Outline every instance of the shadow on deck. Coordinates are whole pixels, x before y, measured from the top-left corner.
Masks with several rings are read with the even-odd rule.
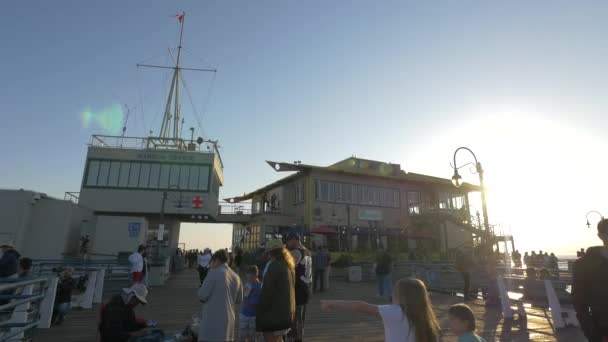
[[[374,283],[352,283],[333,281],[330,290],[315,296],[308,306],[305,336],[305,341],[384,341],[382,322],[358,314],[329,314],[320,312],[319,299],[356,299],[380,304],[374,295]],[[198,287],[198,274],[193,270],[185,270],[180,273],[173,275],[166,286],[151,289],[148,299],[149,304],[136,309],[138,316],[157,321],[166,334],[170,335],[183,330],[200,308],[196,295]],[[562,329],[556,334],[553,330],[548,313],[540,309],[526,308],[528,320],[522,324],[516,321],[503,321],[499,307],[485,307],[480,300],[468,303],[474,311],[478,321],[478,332],[489,341],[585,341],[579,329]],[[74,342],[97,341],[96,329],[99,307],[95,307],[91,310],[73,310],[61,326],[37,330],[34,341],[49,342],[56,341]],[[457,341],[447,330],[447,310],[450,305],[461,302],[461,298],[434,292],[431,297],[444,334],[443,341]]]

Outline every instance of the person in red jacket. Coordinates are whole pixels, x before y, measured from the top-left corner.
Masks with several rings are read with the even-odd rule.
[[[598,224],[598,237],[603,241],[603,246],[590,247],[585,254],[574,263],[573,283],[572,288],[573,303],[582,329],[589,342],[608,342],[608,292],[607,288],[608,280],[608,219],[602,219]]]

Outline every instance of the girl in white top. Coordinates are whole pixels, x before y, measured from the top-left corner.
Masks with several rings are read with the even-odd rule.
[[[337,310],[343,310],[364,313],[382,319],[384,328],[386,342],[433,342],[438,341],[440,330],[439,325],[434,313],[427,291],[423,282],[415,278],[400,279],[393,290],[393,305],[375,305],[360,301],[321,300],[321,309],[326,312]]]

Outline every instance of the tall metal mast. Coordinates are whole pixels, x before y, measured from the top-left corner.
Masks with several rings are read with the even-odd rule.
[[[182,12],[181,21],[180,36],[179,41],[177,58],[176,65],[174,73],[175,85],[175,96],[174,123],[174,127],[173,138],[176,139],[180,138],[179,133],[179,113],[180,109],[179,104],[179,81],[180,65],[182,45],[183,30],[184,26],[185,18],[185,12]]]
[[[181,68],[181,62],[182,45],[185,15],[185,11],[181,15],[176,16],[181,23],[179,42],[176,63],[174,67],[143,64],[137,64],[137,66],[167,69],[173,69],[173,75],[165,107],[164,115],[159,136],[163,141],[164,139],[166,145],[171,145],[170,141],[176,144],[180,138],[180,106],[179,99],[180,91],[179,93],[180,76],[181,70],[217,72],[217,69]],[[171,127],[171,121],[173,121],[173,127]],[[171,128],[173,128],[173,132],[171,134]]]

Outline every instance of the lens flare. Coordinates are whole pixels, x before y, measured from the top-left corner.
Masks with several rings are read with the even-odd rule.
[[[81,114],[82,127],[88,129],[91,128],[96,128],[101,130],[103,134],[117,135],[121,132],[124,114],[120,105],[114,103],[114,105],[96,112],[89,109],[84,110]]]

